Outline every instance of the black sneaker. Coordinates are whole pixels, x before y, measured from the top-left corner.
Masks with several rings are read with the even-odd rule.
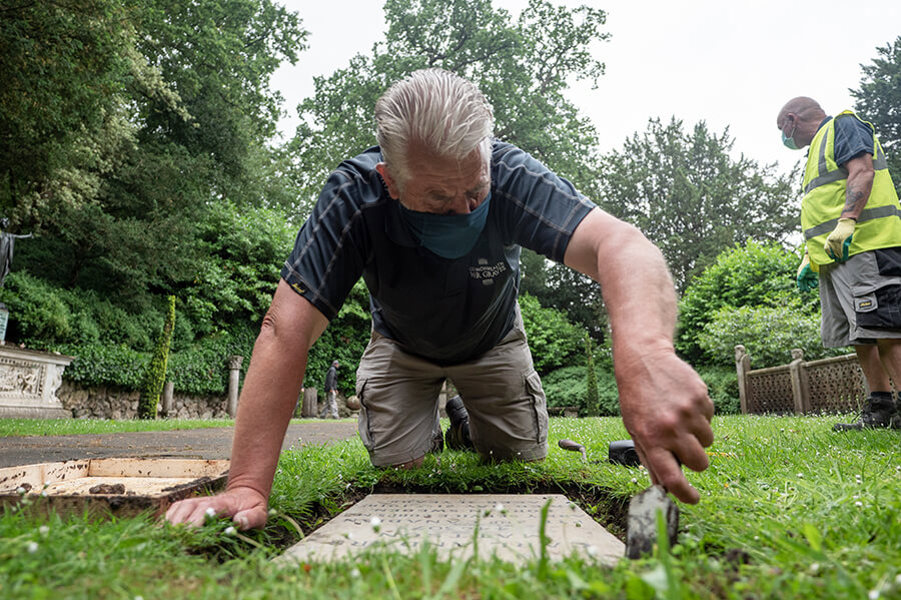
[[[895,407],[889,394],[887,399],[871,395],[867,400],[867,404],[861,411],[858,421],[851,423],[838,423],[833,426],[833,431],[846,431],[883,428],[901,428],[901,417]]]
[[[450,423],[449,427],[445,435],[445,439],[448,449],[457,450],[475,449],[470,436],[468,413],[459,395],[457,395],[447,401],[445,409],[447,413]]]

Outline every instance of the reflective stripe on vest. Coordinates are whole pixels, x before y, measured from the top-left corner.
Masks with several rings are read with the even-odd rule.
[[[849,171],[835,163],[834,153],[835,123],[839,117],[858,118],[853,112],[846,111],[829,121],[819,129],[812,140],[804,175],[803,189],[805,193],[802,203],[802,225],[811,262],[815,265],[827,264],[834,261],[824,251],[825,238],[833,231],[844,208],[846,200],[846,181]],[[851,254],[887,247],[901,246],[901,207],[887,168],[886,156],[874,132],[873,139],[873,157],[874,175],[872,187],[866,206],[859,216],[850,248]]]
[[[818,173],[822,173],[808,183],[803,190],[805,194],[811,190],[822,185],[847,178],[848,172],[846,168],[841,167],[829,173],[825,154],[826,152],[827,143],[820,143],[818,166]],[[881,146],[876,142],[874,150],[873,166],[876,171],[888,168],[888,163]]]

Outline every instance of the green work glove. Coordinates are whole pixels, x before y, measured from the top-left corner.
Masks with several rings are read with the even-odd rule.
[[[797,273],[797,285],[800,291],[804,292],[813,290],[818,287],[818,275],[811,270],[811,265],[808,253],[805,253]]]
[[[829,234],[824,245],[824,249],[827,255],[837,262],[845,262],[849,257],[849,248],[853,235],[856,224],[856,220],[851,218],[840,218],[833,232]]]

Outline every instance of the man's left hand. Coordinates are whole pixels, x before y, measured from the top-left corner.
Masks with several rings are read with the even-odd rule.
[[[692,368],[670,349],[643,353],[630,361],[621,362],[616,368],[624,424],[632,437],[641,460],[648,470],[653,483],[659,484],[683,502],[698,503],[700,496],[698,491],[688,483],[676,459],[694,471],[704,471],[710,464],[704,448],[711,445],[714,438],[710,423],[714,410],[706,385]]]
[[[824,245],[824,249],[827,255],[837,262],[845,262],[849,257],[849,249],[850,245],[856,225],[856,220],[852,218],[840,218],[835,228],[829,235]]]

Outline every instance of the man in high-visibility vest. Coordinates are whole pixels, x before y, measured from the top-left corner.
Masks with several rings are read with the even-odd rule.
[[[806,97],[798,97],[789,101],[779,112],[776,123],[782,134],[783,143],[792,150],[810,146],[804,175],[801,220],[807,247],[797,277],[798,287],[805,292],[819,286],[822,314],[822,339],[826,347],[854,346],[869,390],[869,396],[857,422],[835,424],[836,431],[870,428],[901,428],[901,419],[892,392],[892,381],[901,389],[901,207],[887,167],[885,156],[872,125],[848,110],[834,117],[827,116],[816,100]]]

